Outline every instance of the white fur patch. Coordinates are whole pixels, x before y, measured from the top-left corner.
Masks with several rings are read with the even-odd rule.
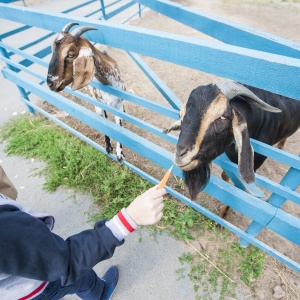
[[[50,80],[55,81],[59,79],[58,76],[56,76],[48,75],[48,77]]]
[[[59,33],[58,37],[57,35],[56,41],[59,41],[64,38],[64,35],[61,31],[61,33]]]
[[[78,58],[79,57],[86,57],[93,56],[93,53],[91,48],[83,47],[82,47],[79,52]]]

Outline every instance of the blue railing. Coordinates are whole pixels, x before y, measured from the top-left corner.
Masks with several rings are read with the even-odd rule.
[[[21,99],[29,108],[31,112],[38,111],[50,119],[99,150],[106,153],[104,148],[30,101],[32,95],[37,96],[118,142],[166,170],[173,164],[173,153],[138,134],[98,116],[93,112],[61,95],[50,91],[44,84],[48,65],[46,57],[50,52],[50,43],[31,55],[29,49],[38,43],[44,43],[69,22],[96,27],[99,31],[90,31],[84,34],[90,41],[126,50],[134,61],[149,78],[170,105],[163,105],[136,95],[92,81],[91,85],[161,115],[176,120],[182,103],[141,58],[140,54],[249,84],[300,100],[299,74],[300,74],[299,45],[273,36],[205,15],[169,1],[155,1],[148,0],[137,2],[177,20],[227,43],[211,42],[200,39],[135,27],[107,21],[109,17],[115,16],[133,5],[132,1],[108,12],[102,0],[96,10],[82,17],[69,15],[71,12],[96,1],[90,1],[69,9],[62,13],[53,13],[5,4],[0,4],[0,18],[20,23],[21,27],[14,26],[7,32],[1,32],[0,39],[1,59],[8,65],[2,71],[5,78],[15,83],[20,91]],[[256,173],[255,185],[249,186],[242,181],[238,173],[237,167],[224,154],[213,161],[227,172],[239,188],[213,175],[204,191],[254,221],[246,232],[223,219],[169,187],[167,189],[171,195],[240,236],[242,245],[253,244],[299,272],[300,264],[296,262],[254,237],[261,229],[265,227],[282,236],[296,245],[300,245],[300,220],[280,208],[287,198],[299,205],[300,195],[295,191],[300,183],[300,157],[256,141],[251,140],[255,151],[291,167],[280,184]],[[65,91],[87,102],[100,107],[171,144],[177,144],[177,137],[171,134],[166,135],[162,133],[163,129],[155,126],[141,119],[98,102],[86,94],[66,88]],[[13,36],[24,33],[33,26],[48,31],[41,36],[22,44],[12,45],[7,41]],[[152,183],[158,183],[156,179],[129,162],[124,160],[123,164]],[[259,188],[260,186],[270,191],[272,195],[267,203],[259,198],[263,196]],[[172,173],[182,179],[182,171],[174,166]],[[233,34],[239,36],[238,42],[231,39]],[[42,74],[35,70],[36,65],[43,69]],[[120,1],[110,2],[110,9]],[[117,160],[114,154],[108,154],[111,158]],[[34,79],[29,79],[24,73],[31,75]],[[140,15],[141,6],[136,9]],[[85,17],[93,15],[94,19]]]

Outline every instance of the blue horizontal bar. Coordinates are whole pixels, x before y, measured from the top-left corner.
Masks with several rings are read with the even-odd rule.
[[[0,54],[0,56],[1,60],[5,62],[5,63],[14,67],[19,70],[15,72],[21,71],[20,70],[25,72],[35,77],[42,79],[42,76],[41,76],[34,71],[31,70],[25,66],[24,66],[9,59],[4,57]]]
[[[285,151],[272,146],[268,145],[257,140],[251,139],[251,143],[253,147],[255,152],[259,153],[273,159],[295,168],[296,169],[300,170],[300,157],[296,155],[289,153]]]
[[[95,99],[81,92],[76,91],[76,92],[73,91],[69,88],[65,88],[66,92],[75,96],[87,102],[103,109],[108,112],[113,114],[130,123],[155,135],[167,141],[172,143],[173,139],[172,136],[168,136],[164,134],[163,135],[163,130],[155,126],[135,117],[112,107],[112,106],[105,104],[105,103]],[[126,109],[126,104],[125,107]]]
[[[99,82],[93,81],[89,84],[94,87],[109,93],[116,96],[127,100],[131,102],[139,105],[174,119],[179,119],[178,113],[179,112],[171,108],[168,108],[160,104],[152,102],[146,99],[132,94],[125,91],[120,90],[108,85],[105,85]],[[34,62],[40,65],[48,68],[48,64],[42,60],[34,56],[26,54],[25,52],[18,49],[5,44],[2,42],[0,42],[0,46],[6,49],[14,52],[27,59],[26,61]],[[23,65],[17,65],[13,62],[6,59],[5,62],[25,71],[29,70],[26,65],[24,66],[23,64],[25,60],[20,63]],[[34,73],[36,77],[41,79],[40,75],[34,72],[33,71],[32,76]],[[176,141],[172,139],[174,144]],[[72,92],[69,90],[70,94]],[[168,139],[170,138],[165,138]]]
[[[167,107],[158,103],[155,103],[142,97],[135,95],[132,94],[127,92],[113,87],[109,85],[105,85],[97,81],[93,81],[89,84],[96,88],[104,91],[108,93],[116,96],[120,98],[125,99],[131,102],[139,105],[174,119],[178,119],[179,118],[178,111],[174,109],[170,108]]]
[[[300,204],[300,194],[291,190],[288,188],[270,180],[270,179],[266,178],[261,175],[257,174],[255,174],[255,183],[267,189],[296,203],[296,204]],[[225,154],[222,154],[213,161],[215,163],[220,166],[220,167],[226,171],[228,170],[236,175],[238,175],[238,169],[237,165],[229,160]]]
[[[34,40],[34,41],[24,45],[18,48],[20,50],[24,50],[39,43],[39,42],[43,41],[48,38],[54,35],[56,33],[50,33],[46,35],[45,35],[38,39]],[[10,56],[14,54],[15,53],[11,52],[8,55]]]
[[[88,18],[96,14],[101,12],[103,10],[101,9],[97,9],[97,10],[90,13],[84,16]]]
[[[32,27],[33,26],[31,26],[25,25],[27,26],[23,26],[11,31],[0,35],[0,39],[3,39],[10,36],[18,33],[28,29]],[[86,2],[71,8],[61,12],[64,13],[68,13],[73,11],[77,9],[90,4],[98,0],[92,0],[87,2]]]
[[[33,54],[33,57],[40,58],[42,58],[50,54],[51,52],[51,46],[49,46]],[[26,59],[22,61],[19,63],[25,66],[28,67],[32,64],[31,59],[29,60]]]
[[[144,5],[151,9],[156,11],[197,30],[223,42],[233,45],[276,54],[288,56],[296,58],[300,58],[300,44],[295,43],[277,36],[252,28],[217,17],[200,12],[194,9],[172,1],[162,0],[134,0],[134,1]]]
[[[72,22],[77,22],[82,25],[93,26],[97,28],[99,32],[91,31],[84,34],[90,41],[153,57],[159,59],[238,81],[296,99],[300,100],[300,86],[298,81],[298,77],[300,70],[300,60],[273,54],[228,45],[221,43],[216,43],[200,39],[193,38],[131,26],[102,21],[93,21],[89,19],[61,14],[49,13],[41,11],[9,5],[0,4],[0,17],[6,19],[57,32],[67,23]],[[173,51],[170,56],[170,49],[177,49]],[[214,60],[210,59],[214,56]]]
[[[289,240],[300,246],[300,234],[299,219],[291,215],[280,209],[279,208],[275,216],[272,220],[267,226],[267,228],[268,228]]]
[[[138,12],[134,14],[124,21],[121,23],[125,24],[136,16],[139,15],[141,18],[141,12],[147,7],[143,7],[139,10],[138,11]]]
[[[256,174],[256,180],[255,182],[261,186],[269,190],[275,194],[274,196],[277,195],[282,198],[287,199],[299,205],[300,205],[300,194],[296,192],[282,183],[282,182],[279,184],[270,180],[270,179],[264,177],[258,174]],[[271,204],[277,207],[279,207],[283,204],[279,205],[272,202]],[[300,178],[300,174],[298,170],[298,175]]]
[[[285,187],[285,189],[289,190],[289,192],[294,192],[292,191],[296,190],[300,183],[300,171],[293,168],[289,168],[291,169],[289,170],[281,181],[280,184]],[[284,195],[282,196],[278,194],[272,194],[268,201],[271,204],[275,207],[280,207],[285,203],[287,199],[292,199],[289,194],[288,196]],[[255,237],[256,236],[263,230],[263,227],[259,224],[257,222],[253,221],[249,226],[246,232]],[[248,242],[242,239],[241,238],[240,242],[242,246],[248,246]],[[273,226],[278,222],[273,220],[271,221],[269,226]],[[292,234],[289,230],[289,232],[285,234]],[[286,217],[287,221],[290,217]],[[278,224],[282,223],[279,220]],[[298,200],[300,195],[298,193]]]
[[[106,14],[106,19],[109,19],[113,17],[121,12],[135,4],[134,2],[130,2],[126,4],[119,8],[108,14]]]
[[[31,28],[31,26],[26,25],[21,27],[20,27],[16,29],[10,31],[0,35],[0,39],[4,39],[12,35],[14,35],[27,29]]]

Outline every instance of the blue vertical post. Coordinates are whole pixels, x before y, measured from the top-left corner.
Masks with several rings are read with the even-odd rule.
[[[106,20],[107,19],[105,11],[105,7],[104,0],[100,0],[102,12],[103,19]]]
[[[21,97],[25,98],[28,101],[30,101],[26,92],[25,89],[17,85],[17,87],[21,95]],[[5,58],[10,59],[10,58],[6,50],[2,47],[0,47],[0,55],[1,55]],[[16,68],[12,66],[7,63],[6,62],[6,67],[11,70],[14,71],[18,70]],[[31,114],[35,114],[35,112],[33,108],[26,104],[28,110]],[[4,73],[2,72],[4,77],[5,77]],[[0,41],[2,42],[1,38]]]
[[[300,170],[294,169],[296,168],[291,167],[289,171],[286,174],[280,183],[281,185],[294,191],[300,184]],[[271,204],[275,207],[279,208],[284,204],[287,199],[283,197],[273,193],[270,197],[268,201]],[[264,227],[260,224],[254,221],[249,225],[249,226],[246,232],[254,237],[258,235]],[[240,239],[240,245],[243,247],[248,247],[250,243],[244,239]]]

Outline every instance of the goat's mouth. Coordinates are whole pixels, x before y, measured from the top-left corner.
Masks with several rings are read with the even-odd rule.
[[[50,89],[55,92],[59,92],[63,90],[65,87],[64,83],[63,82],[59,82],[59,83],[51,85],[52,86],[49,86]]]
[[[54,91],[58,92],[62,91],[65,87],[66,86],[62,83],[60,83],[55,89]]]
[[[200,163],[200,160],[198,159],[193,159],[188,162],[185,162],[181,159],[175,156],[174,161],[175,165],[176,165],[181,169],[184,171],[190,171],[198,167]]]

